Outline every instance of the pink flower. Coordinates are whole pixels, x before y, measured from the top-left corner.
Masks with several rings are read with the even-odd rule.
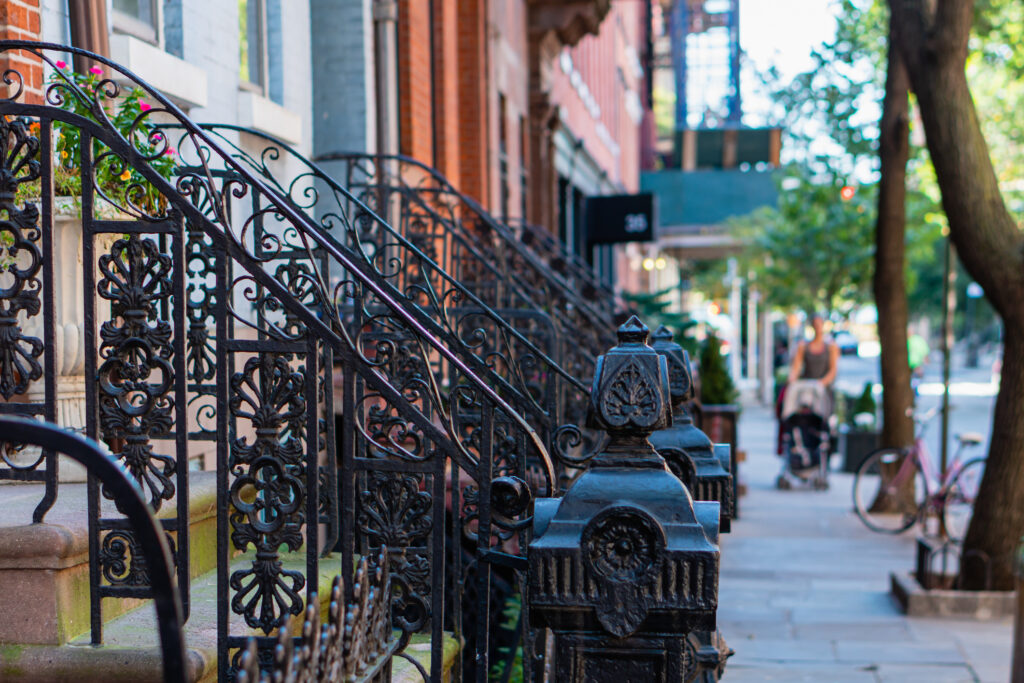
[[[55,62],[56,67],[59,69],[65,69],[67,66],[66,62],[59,60]]]
[[[90,73],[97,75],[101,75],[103,73],[103,69],[98,66],[94,66],[89,69]]]
[[[141,111],[144,112],[148,111],[151,109],[151,105],[145,102],[140,102],[139,106]]]
[[[176,153],[174,148],[170,147],[165,151],[165,155],[168,156],[172,156]]]

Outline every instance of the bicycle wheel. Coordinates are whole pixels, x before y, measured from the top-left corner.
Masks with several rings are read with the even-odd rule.
[[[943,509],[944,520],[947,533],[952,541],[961,542],[966,534],[973,514],[974,504],[976,500],[986,462],[984,458],[977,458],[967,462],[960,470],[949,486]]]
[[[916,462],[903,463],[909,455],[898,449],[878,449],[866,458],[855,475],[853,493],[855,512],[868,528],[881,533],[898,534],[910,528],[918,519],[927,494],[927,488],[924,474]]]

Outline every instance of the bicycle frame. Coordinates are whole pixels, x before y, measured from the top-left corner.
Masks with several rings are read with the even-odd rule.
[[[932,459],[926,443],[922,429],[911,448],[905,450],[905,455],[898,471],[891,481],[890,488],[897,489],[914,475],[913,470],[915,466],[924,473],[925,499],[929,503],[934,497],[943,494],[950,484],[963,467],[960,457],[963,448],[963,444],[958,448],[949,464],[944,472],[939,472]]]

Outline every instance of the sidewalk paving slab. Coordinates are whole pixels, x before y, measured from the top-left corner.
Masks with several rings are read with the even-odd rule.
[[[773,487],[780,464],[774,455],[775,425],[771,411],[757,405],[744,407],[740,421],[740,448],[748,452],[740,473],[749,493],[741,502],[741,517],[721,540],[722,551],[718,624],[735,655],[729,660],[724,680],[740,683],[782,681],[939,683],[969,681],[1005,683],[1009,678],[1013,619],[983,622],[954,619],[910,618],[902,614],[888,590],[890,572],[911,570],[915,559],[914,535],[891,536],[872,533],[853,515],[851,497],[852,475],[832,472],[829,491],[794,490],[781,492]]]

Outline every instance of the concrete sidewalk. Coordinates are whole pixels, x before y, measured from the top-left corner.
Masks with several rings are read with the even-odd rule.
[[[911,570],[914,560],[913,535],[894,537],[870,532],[852,512],[851,493],[852,475],[832,473],[830,491],[778,491],[773,486],[780,464],[774,455],[775,427],[772,412],[759,406],[745,407],[740,422],[740,448],[747,450],[747,461],[740,466],[749,493],[741,499],[741,515],[730,534],[723,535],[718,625],[736,654],[729,661],[724,679],[734,683],[769,681],[875,682],[882,681],[919,682],[978,681],[1005,683],[1009,680],[1013,621],[977,622],[903,617],[889,593],[889,572]]]

